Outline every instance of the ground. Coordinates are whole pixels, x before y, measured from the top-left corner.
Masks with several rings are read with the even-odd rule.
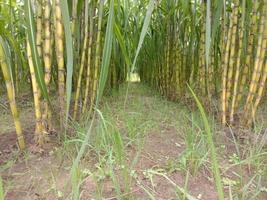
[[[138,83],[131,83],[129,87],[129,93],[126,100],[126,86],[121,87],[120,91],[114,91],[103,99],[101,106],[101,115],[99,114],[91,135],[89,148],[79,164],[79,180],[80,186],[79,199],[155,199],[159,200],[176,199],[198,199],[213,200],[218,199],[212,171],[212,163],[210,159],[210,153],[202,121],[197,109],[193,109],[177,102],[170,102],[165,99],[149,88]],[[22,111],[21,118],[29,149],[23,153],[19,152],[15,143],[16,139],[11,117],[9,113],[7,102],[3,96],[0,102],[5,111],[0,114],[1,123],[0,128],[0,160],[1,166],[0,170],[4,185],[5,199],[11,200],[19,199],[23,200],[40,199],[48,200],[61,199],[70,199],[75,192],[71,182],[71,167],[81,143],[85,136],[88,127],[85,122],[77,123],[71,123],[71,136],[64,139],[61,143],[53,137],[42,149],[35,146],[33,141],[34,129],[34,119],[30,95],[26,94],[19,98],[19,106]],[[262,138],[266,133],[266,118],[261,117],[262,122],[258,132],[258,141],[246,143],[238,141],[233,137],[235,130],[223,129],[215,123],[214,117],[210,116],[209,121],[212,128],[224,187],[225,199],[258,199],[267,199],[266,176],[266,147]]]

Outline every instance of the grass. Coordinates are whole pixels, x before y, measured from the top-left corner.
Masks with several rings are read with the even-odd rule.
[[[191,88],[189,86],[190,91],[192,94],[197,104],[199,110],[201,114],[201,118],[202,118],[205,129],[205,131],[207,135],[207,142],[209,146],[211,153],[211,159],[214,176],[219,199],[222,200],[224,199],[224,193],[221,178],[220,169],[219,171],[218,157],[216,152],[216,148],[213,139],[213,133],[211,129],[211,127],[208,121],[208,118],[203,107],[195,94]]]
[[[96,130],[92,137],[89,149],[91,153],[95,152],[98,164],[96,170],[90,169],[91,174],[99,185],[98,187],[101,188],[102,181],[106,179],[111,179],[115,188],[117,196],[123,195],[121,190],[129,191],[131,181],[136,181],[134,168],[140,159],[140,153],[144,148],[145,142],[149,134],[154,132],[159,129],[162,129],[162,125],[172,127],[177,131],[177,135],[184,139],[184,147],[183,151],[179,157],[173,159],[169,159],[165,166],[162,166],[165,172],[170,173],[176,171],[184,171],[187,178],[185,185],[186,188],[192,177],[203,173],[203,169],[212,172],[211,168],[214,165],[212,161],[209,161],[209,145],[206,134],[207,130],[204,127],[200,114],[197,110],[190,112],[187,108],[165,100],[159,95],[154,93],[145,86],[140,86],[137,84],[132,84],[129,90],[128,101],[125,110],[123,107],[124,96],[126,88],[122,86],[119,91],[115,90],[109,96],[104,98],[105,103],[101,106],[100,125]],[[126,164],[127,151],[130,146],[136,150],[132,164]],[[253,158],[257,158],[260,155],[259,160],[258,167],[262,168],[261,163],[264,155],[253,152],[251,152]],[[226,185],[232,180],[223,177],[223,181],[220,181],[221,185],[219,186],[224,195],[223,184]],[[206,118],[206,122],[214,124],[214,126],[209,128],[209,131],[216,132],[216,128],[213,120]],[[119,182],[123,182],[127,190],[121,188]],[[123,169],[122,174],[118,174],[115,169]],[[103,195],[103,191],[99,190],[98,196]],[[124,181],[121,180],[120,176],[123,176]],[[236,187],[230,189],[237,191]],[[149,192],[149,196],[154,195]]]
[[[162,183],[170,189],[169,194],[178,199],[196,198],[202,195],[209,195],[212,191],[216,194],[214,187],[214,181],[211,175],[213,171],[213,164],[210,155],[210,149],[206,131],[200,114],[197,109],[193,110],[181,104],[168,101],[147,87],[138,83],[130,84],[127,103],[124,110],[124,103],[127,86],[122,86],[117,90],[113,90],[109,95],[104,97],[97,115],[86,153],[82,158],[77,173],[77,183],[79,187],[79,196],[86,198],[103,199],[135,199],[141,194],[144,199],[160,199],[158,192]],[[224,195],[232,199],[261,199],[266,193],[266,156],[263,141],[253,144],[243,144],[231,137],[223,137],[224,141],[219,140],[222,134],[219,127],[215,123],[212,116],[207,119],[209,124],[213,125],[210,129],[213,134],[217,151],[218,165],[221,172],[222,183]],[[70,164],[75,158],[85,136],[88,124],[85,120],[78,123],[72,123],[72,134],[64,139],[64,145],[54,150],[52,158],[58,161],[60,167],[51,166],[51,170],[40,172],[39,176],[48,180],[47,191],[57,198],[61,197],[65,199],[70,198],[70,187],[67,174],[70,170]],[[5,187],[7,193],[18,187],[16,180],[8,180],[4,176],[4,185],[12,181],[12,187]],[[66,173],[64,184],[60,184],[59,172]],[[7,164],[2,173],[13,169],[16,163],[11,165]],[[206,183],[210,186],[207,194],[203,187]],[[202,188],[205,193],[197,193],[196,188]],[[30,154],[27,162],[32,163]],[[228,139],[233,140],[230,144],[226,140]],[[195,182],[199,185],[191,185]],[[208,196],[201,196],[205,199]]]

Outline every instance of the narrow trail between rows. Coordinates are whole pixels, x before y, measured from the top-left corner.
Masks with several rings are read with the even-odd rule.
[[[130,191],[125,190],[121,167],[113,163],[114,175],[118,181],[121,197],[116,193],[116,189],[112,180],[106,169],[109,164],[105,165],[107,156],[97,155],[93,149],[89,150],[81,164],[83,174],[83,181],[80,188],[80,199],[131,199],[149,199],[152,194],[157,200],[178,199],[184,195],[174,185],[183,188],[191,195],[199,199],[216,200],[216,192],[205,147],[202,136],[201,121],[196,111],[192,111],[178,103],[169,102],[150,89],[138,83],[131,83],[129,90],[129,94],[125,110],[123,106],[124,104],[126,87],[122,87],[119,92],[115,92],[104,98],[101,109],[103,116],[117,128],[123,139],[127,165],[123,167],[129,167],[129,174],[131,178]],[[51,142],[45,150],[34,151],[34,147],[30,147],[29,151],[21,156],[11,155],[1,166],[1,175],[4,181],[6,200],[25,200],[42,199],[46,200],[61,199],[71,199],[71,193],[70,170],[73,157],[64,154],[65,150],[73,152],[73,148],[62,147]],[[33,136],[33,128],[30,122],[23,125],[29,127]],[[129,166],[135,158],[136,162],[132,169]],[[7,134],[1,133],[0,137],[7,139]],[[5,152],[1,152],[0,157],[5,157]],[[5,140],[1,139],[1,143]]]

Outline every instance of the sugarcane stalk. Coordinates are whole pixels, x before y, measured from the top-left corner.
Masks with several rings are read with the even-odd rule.
[[[103,8],[104,0],[100,0],[99,3],[99,12],[98,17],[97,32],[96,45],[95,58],[93,82],[92,93],[91,101],[90,106],[89,113],[91,113],[93,109],[96,96],[97,89],[98,77],[100,65],[100,58],[101,36],[102,18],[103,12]]]
[[[85,33],[82,52],[81,64],[80,66],[78,79],[76,92],[75,97],[74,109],[73,114],[73,120],[76,120],[77,117],[78,107],[79,100],[81,87],[82,78],[84,69],[85,60],[86,56],[86,52],[88,36],[88,0],[86,0],[85,3]]]
[[[260,29],[257,47],[257,50],[252,78],[249,89],[249,93],[247,97],[245,106],[244,113],[246,117],[243,119],[248,120],[245,118],[249,118],[249,114],[255,94],[262,70],[262,66],[264,61],[265,52],[267,44],[267,40],[264,37],[266,30],[266,16],[267,8],[266,10],[267,4],[267,0],[263,1],[265,2],[263,10],[263,14],[260,23]]]
[[[87,35],[87,26],[86,29],[86,33],[84,39],[82,54],[81,65],[80,67],[78,80],[77,84],[77,88],[75,96],[74,110],[73,113],[73,120],[76,120],[78,110],[78,106],[80,94],[82,78],[83,73],[84,69],[85,58],[87,43],[88,36]]]
[[[43,54],[45,73],[45,78],[44,76],[46,86],[49,93],[49,87],[51,80],[51,65],[52,49],[51,40],[50,21],[50,1],[48,0],[44,0],[43,5],[44,3],[44,35],[43,50]],[[45,109],[43,115],[43,121],[46,121],[48,130],[51,129],[52,125],[51,118],[51,110],[50,110],[48,102],[45,100],[44,101],[44,107]]]
[[[238,20],[238,14],[239,4],[238,0],[235,0],[234,2],[233,15],[233,23],[231,35],[231,43],[230,45],[232,49],[231,48],[230,54],[228,72],[227,77],[227,81],[226,98],[226,103],[228,106],[229,99],[230,101],[230,96],[232,92],[233,81],[234,69],[234,65],[236,61],[236,50],[235,52],[236,46],[237,26]]]
[[[41,58],[42,54],[42,44],[43,40],[42,33],[42,28],[43,24],[42,17],[43,12],[42,5],[42,0],[37,0],[36,3],[37,10],[36,17],[36,43],[38,54]]]
[[[200,44],[200,49],[199,66],[199,76],[200,82],[199,84],[202,94],[205,94],[206,90],[205,77],[205,70],[206,66],[205,59],[205,40],[206,30],[205,32],[206,25],[205,18],[206,8],[206,4],[204,0],[201,4],[201,6],[203,17],[201,28]]]
[[[254,42],[253,42],[256,37],[255,36],[257,29],[257,14],[258,4],[257,0],[254,0],[253,5],[253,10],[252,14],[251,27],[249,32],[248,41],[247,53],[246,54],[245,63],[240,82],[240,86],[237,94],[235,106],[234,104],[234,110],[236,110],[241,100],[244,95],[244,91],[246,87],[245,88],[248,78],[249,74],[249,70],[250,68],[253,64],[253,46]]]
[[[266,59],[264,68],[263,73],[261,79],[259,83],[259,89],[258,87],[257,98],[256,97],[255,102],[253,106],[252,107],[252,117],[251,117],[249,122],[247,123],[250,124],[251,122],[251,120],[255,120],[256,112],[259,104],[262,98],[264,89],[266,84],[267,74],[267,61]]]
[[[25,144],[24,137],[22,131],[21,123],[19,118],[19,114],[17,108],[15,99],[15,95],[14,84],[11,78],[10,70],[7,63],[6,56],[4,49],[1,42],[0,43],[0,64],[5,82],[8,97],[11,110],[15,126],[17,136],[18,144],[20,149],[23,150],[25,149]],[[2,40],[1,36],[0,39]]]
[[[60,123],[61,128],[63,128],[63,124],[65,112],[65,98],[66,100],[65,93],[65,75],[64,56],[64,34],[62,22],[62,14],[60,4],[60,0],[55,0],[54,2],[55,4],[54,9],[55,9],[54,13],[55,21],[55,42],[57,59],[58,71],[58,87],[60,114]]]
[[[243,10],[243,14],[242,21],[240,29],[239,46],[237,58],[235,74],[233,91],[233,95],[231,107],[230,118],[230,123],[233,123],[234,121],[234,116],[236,109],[236,101],[238,90],[239,77],[240,73],[241,65],[241,61],[243,46],[243,38],[244,32],[245,14],[245,10]],[[245,6],[242,7],[245,8]]]
[[[44,128],[42,120],[41,106],[40,101],[40,90],[36,79],[33,61],[32,56],[31,49],[28,39],[27,42],[27,54],[28,58],[29,66],[31,77],[32,87],[34,100],[35,114],[36,121],[35,134],[35,141],[36,141],[38,145],[42,146],[44,143]]]
[[[85,92],[83,104],[82,113],[84,114],[87,108],[87,104],[89,97],[90,86],[91,72],[92,62],[91,64],[92,58],[91,60],[92,54],[93,36],[94,25],[93,22],[93,10],[94,9],[90,8],[89,15],[90,30],[89,31],[89,38],[87,62],[87,66],[86,81]]]
[[[223,75],[222,76],[222,93],[221,102],[222,106],[221,110],[222,114],[222,124],[225,125],[226,123],[226,119],[228,107],[227,91],[227,80],[228,68],[230,51],[231,43],[232,31],[234,19],[234,13],[232,13],[230,20],[230,25],[228,31],[226,44],[223,55],[222,62]]]

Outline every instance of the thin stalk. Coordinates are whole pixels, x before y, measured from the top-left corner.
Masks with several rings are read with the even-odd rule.
[[[8,66],[8,64],[6,60],[6,54],[4,50],[3,43],[4,42],[2,38],[0,36],[0,63],[7,90],[7,93],[11,110],[13,118],[15,125],[16,132],[19,146],[20,149],[23,150],[25,149],[25,144],[24,137],[22,133],[22,129],[21,124],[19,117],[19,115],[16,104],[15,97],[14,84],[11,77],[10,70]]]
[[[89,17],[89,21],[90,25],[89,36],[88,53],[87,60],[87,68],[86,81],[85,92],[83,104],[82,113],[85,113],[87,106],[87,104],[89,97],[90,83],[92,63],[91,64],[92,58],[91,60],[92,54],[93,35],[94,28],[93,21],[93,10],[90,6]]]
[[[43,50],[43,54],[45,73],[45,78],[44,76],[46,86],[49,94],[49,87],[51,80],[51,62],[52,52],[51,47],[52,49],[51,40],[50,21],[50,1],[48,0],[44,0],[44,35]],[[51,129],[52,125],[51,118],[51,110],[50,110],[48,102],[45,100],[44,105],[45,109],[43,115],[43,120],[46,121],[48,129],[48,130]]]
[[[55,27],[55,38],[56,50],[58,69],[58,88],[59,98],[60,116],[61,128],[63,128],[63,124],[65,113],[65,75],[64,56],[64,40],[63,42],[64,32],[62,22],[62,14],[60,4],[60,0],[56,0],[54,1],[55,5],[54,7]]]
[[[101,39],[101,30],[102,24],[103,12],[104,0],[100,0],[99,3],[99,8],[98,21],[97,30],[96,47],[95,58],[93,82],[92,93],[91,101],[90,106],[89,113],[91,113],[94,106],[95,98],[96,100],[97,86],[98,78],[99,74],[100,62],[100,51],[101,43],[100,45]]]
[[[42,146],[44,144],[44,140],[43,133],[44,129],[42,121],[42,117],[40,99],[40,90],[37,83],[34,69],[32,57],[31,49],[28,39],[27,42],[27,54],[28,58],[29,66],[31,77],[32,87],[34,100],[35,114],[36,119],[35,136],[35,141],[36,141],[38,145]]]
[[[235,74],[233,91],[233,95],[231,107],[230,120],[230,122],[233,122],[234,120],[234,116],[236,109],[236,101],[238,89],[239,78],[241,66],[241,62],[243,46],[244,42],[243,41],[244,34],[245,16],[245,7],[246,5],[244,0],[243,3],[242,9],[243,7],[242,14],[242,21],[240,29],[239,46],[239,48],[237,58]]]
[[[76,120],[77,116],[78,109],[78,105],[80,94],[82,78],[83,74],[85,61],[86,57],[86,52],[88,36],[88,0],[86,0],[85,3],[85,34],[83,44],[82,54],[81,63],[79,71],[79,74],[78,79],[76,92],[75,97],[74,109],[73,116],[73,120]]]

